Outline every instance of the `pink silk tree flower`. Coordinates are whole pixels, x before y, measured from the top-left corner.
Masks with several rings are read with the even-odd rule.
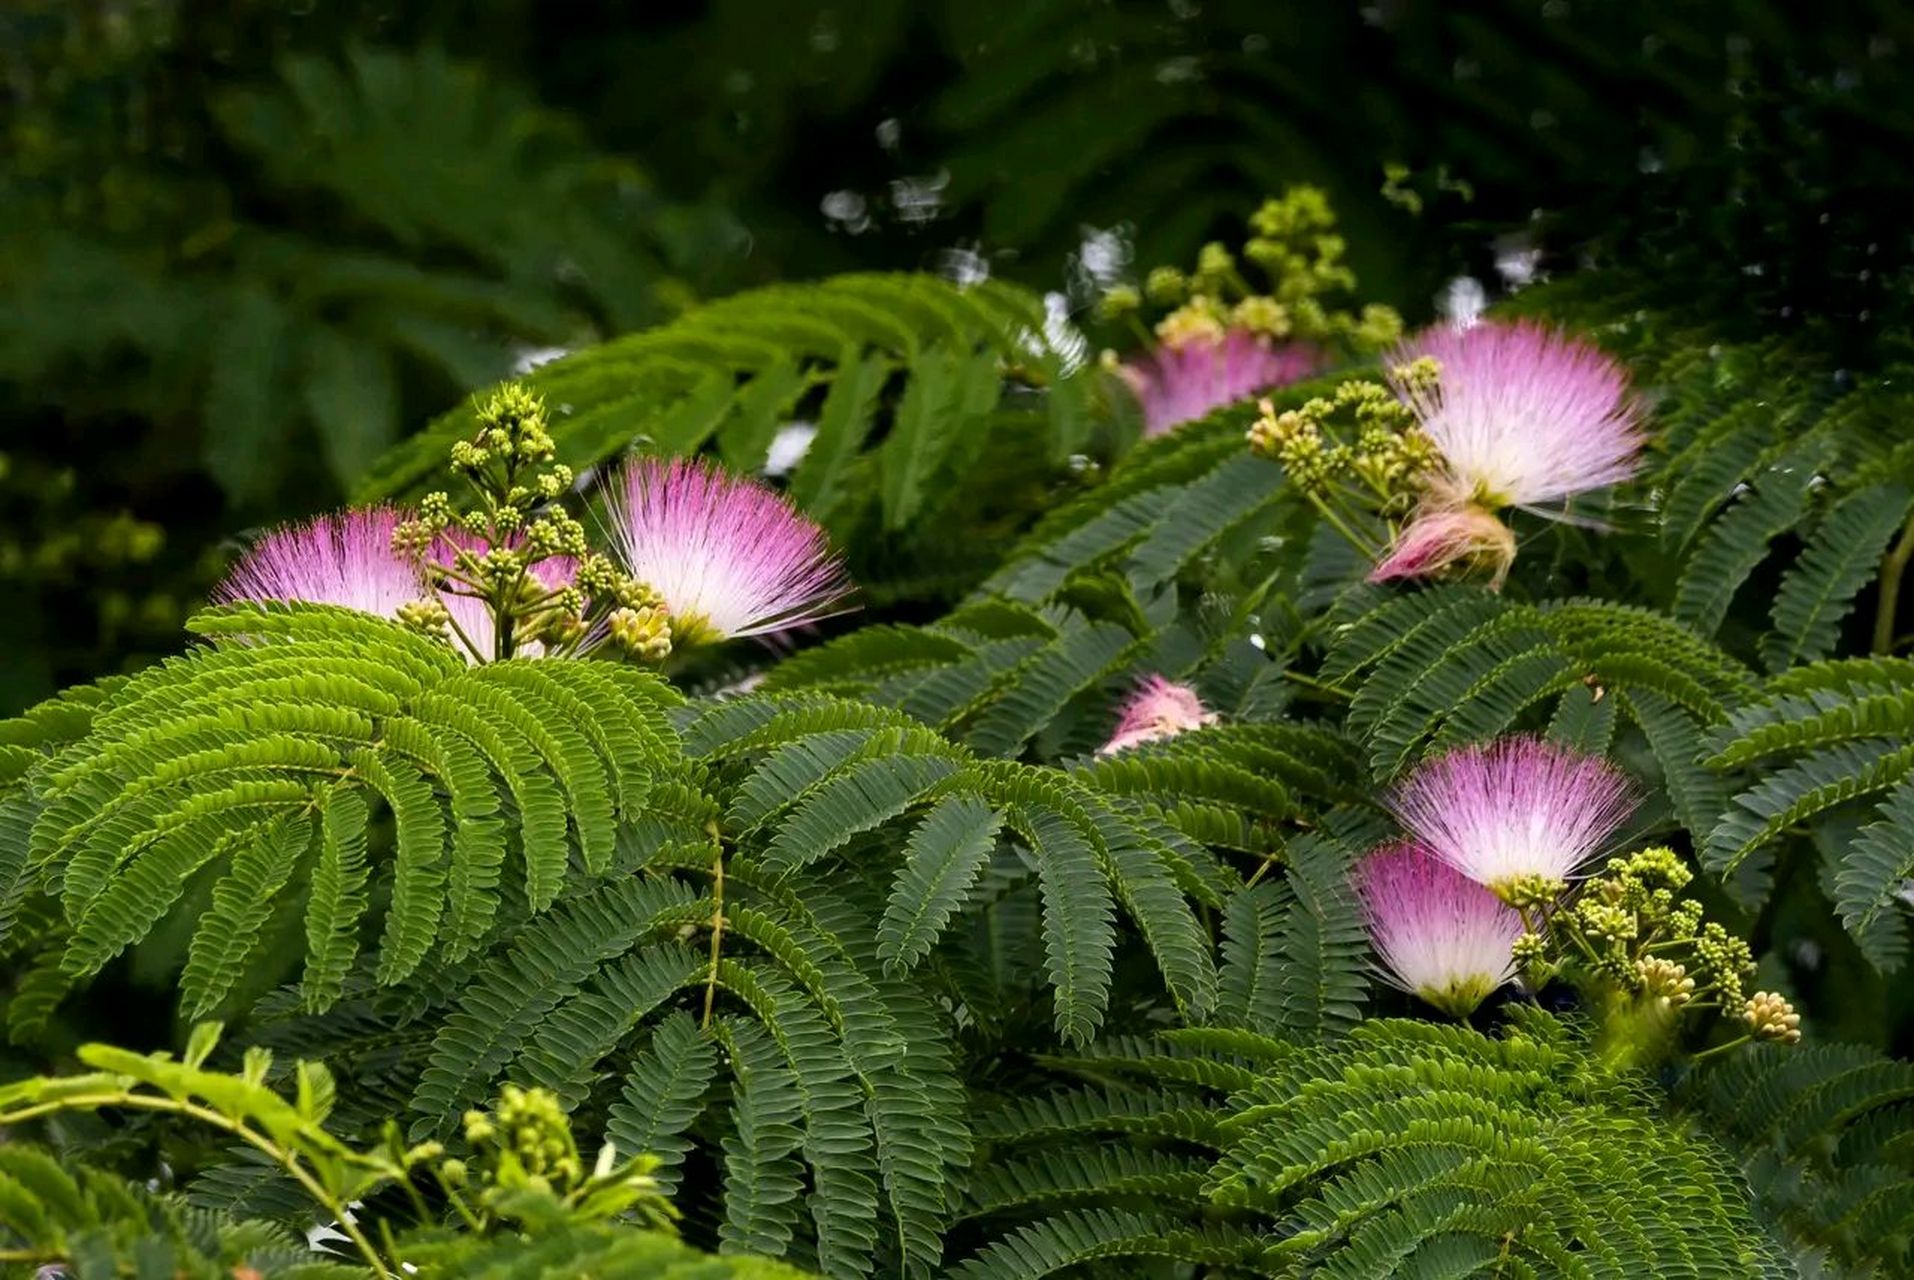
[[[1434,496],[1451,504],[1470,503],[1489,509],[1550,503],[1623,481],[1637,471],[1644,442],[1640,407],[1629,391],[1626,369],[1594,345],[1531,320],[1436,326],[1410,340],[1396,352],[1390,364],[1399,367],[1422,357],[1434,358],[1440,368],[1434,389],[1398,382],[1398,391],[1442,456],[1446,471]]]
[[[1142,680],[1122,706],[1114,735],[1096,754],[1108,755],[1142,743],[1172,737],[1187,731],[1217,722],[1218,717],[1204,707],[1194,689],[1168,680],[1158,675],[1150,675]]]
[[[438,594],[456,628],[455,635],[462,633],[464,640],[454,638],[454,648],[469,661],[492,661],[496,653],[498,638],[495,620],[485,602],[471,595],[442,587]],[[486,539],[453,526],[441,533],[430,555],[432,563],[444,567],[455,566],[458,551],[466,550],[482,557],[492,547]],[[550,556],[532,565],[528,572],[538,587],[550,590],[570,585],[576,572],[576,562],[569,556]],[[514,656],[541,657],[546,655],[546,646],[537,640],[522,640],[514,646]],[[476,653],[467,647],[466,640],[476,648]]]
[[[1312,348],[1300,343],[1274,343],[1245,329],[1231,328],[1220,339],[1194,338],[1179,345],[1162,345],[1152,353],[1118,366],[1117,375],[1129,386],[1142,408],[1147,437],[1164,435],[1183,423],[1204,417],[1216,409],[1306,378],[1321,368],[1321,355]]]
[[[1402,530],[1391,549],[1369,574],[1369,582],[1382,582],[1431,575],[1458,563],[1471,562],[1488,566],[1493,571],[1493,585],[1500,587],[1517,552],[1513,531],[1492,514],[1477,507],[1465,506],[1457,508],[1427,507],[1416,514]]]
[[[1525,931],[1520,915],[1488,890],[1412,840],[1378,847],[1357,863],[1352,877],[1375,952],[1392,982],[1453,1017],[1465,1017],[1514,975],[1513,943]]]
[[[674,644],[683,647],[746,636],[768,635],[811,623],[842,611],[851,586],[822,529],[800,514],[783,495],[706,462],[641,458],[628,465],[612,484],[609,503],[618,554],[631,577],[658,592],[670,614]]]
[[[1606,761],[1527,734],[1452,750],[1424,761],[1401,784],[1392,800],[1395,813],[1409,835],[1455,869],[1505,898],[1521,893],[1524,882],[1565,882],[1612,838],[1635,805],[1627,777]]]
[[[392,533],[407,514],[386,505],[327,514],[304,522],[281,526],[265,535],[236,563],[213,593],[215,601],[299,601],[339,605],[390,619],[401,606],[428,594],[420,567],[409,557],[392,548]]]

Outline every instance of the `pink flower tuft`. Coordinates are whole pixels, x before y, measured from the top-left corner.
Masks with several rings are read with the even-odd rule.
[[[1374,949],[1395,983],[1453,1016],[1465,1017],[1514,975],[1513,944],[1524,928],[1519,915],[1490,892],[1411,840],[1380,846],[1357,863],[1353,878]]]
[[[1217,716],[1205,708],[1193,688],[1169,681],[1157,674],[1143,679],[1123,705],[1115,732],[1097,754],[1108,755],[1142,743],[1172,737],[1192,729],[1216,723]]]
[[[407,516],[393,507],[379,506],[322,515],[306,522],[282,526],[263,536],[232,569],[214,592],[215,601],[300,601],[338,605],[389,618],[402,606],[427,594],[419,567],[391,546],[392,531]]]
[[[1407,833],[1465,876],[1500,893],[1521,877],[1535,876],[1564,881],[1601,850],[1635,806],[1629,781],[1604,759],[1583,755],[1542,738],[1520,734],[1482,745],[1459,748],[1422,762],[1398,788],[1392,804]]]
[[[705,462],[640,458],[629,465],[614,484],[610,509],[625,570],[660,593],[671,615],[674,644],[776,633],[839,613],[851,588],[838,559],[830,551],[825,534],[778,493]]]
[[[1313,375],[1321,366],[1321,355],[1311,347],[1296,343],[1275,344],[1244,329],[1231,329],[1218,341],[1193,340],[1179,346],[1161,346],[1151,354],[1121,365],[1118,372],[1142,406],[1146,436],[1159,436],[1188,421],[1200,419],[1216,409]]]
[[[491,661],[496,653],[497,630],[491,611],[484,602],[472,596],[442,589],[438,595],[457,627],[478,649],[476,657],[462,641],[454,640],[454,647],[469,661]],[[446,567],[454,566],[458,550],[468,550],[482,556],[491,549],[491,542],[454,526],[442,533],[431,554],[432,563]],[[528,572],[546,589],[556,589],[570,584],[576,572],[576,562],[569,556],[551,556],[533,565]],[[514,644],[515,657],[541,657],[545,655],[545,644],[535,641]]]
[[[1433,393],[1398,388],[1447,463],[1453,501],[1475,501],[1493,507],[1547,503],[1623,481],[1636,472],[1644,440],[1639,406],[1631,396],[1624,367],[1592,345],[1532,321],[1484,322],[1465,327],[1441,326],[1425,331],[1396,350],[1395,365],[1427,355],[1440,363],[1439,383]]]
[[[1402,530],[1386,557],[1370,572],[1370,583],[1432,575],[1461,561],[1476,561],[1492,567],[1494,584],[1500,586],[1516,554],[1514,533],[1491,513],[1474,506],[1455,508],[1430,507],[1418,513]]]

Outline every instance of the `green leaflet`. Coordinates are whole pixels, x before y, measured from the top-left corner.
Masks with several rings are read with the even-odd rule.
[[[299,860],[308,852],[313,826],[303,812],[256,829],[234,852],[227,871],[213,888],[211,912],[195,935],[181,980],[181,994],[193,1016],[200,1016],[217,1006],[241,975],[260,944],[259,930],[269,916],[271,903],[291,877]]]
[[[1044,945],[1047,971],[1056,994],[1056,1029],[1064,1040],[1087,1044],[1100,1026],[1107,1003],[1111,977],[1110,956],[1115,944],[1112,903],[1089,838],[1056,809],[1035,802],[1012,809],[1011,821],[1030,844],[1036,861],[1044,904]]]
[[[1815,529],[1799,559],[1788,569],[1770,611],[1775,630],[1762,638],[1762,656],[1770,670],[1779,671],[1797,663],[1829,657],[1838,643],[1840,626],[1863,588],[1874,579],[1889,542],[1901,528],[1914,496],[1905,485],[1891,484],[1862,489],[1845,497]]]
[[[928,953],[973,884],[995,846],[1003,815],[980,799],[956,794],[937,803],[913,831],[904,852],[904,864],[894,883],[878,933],[879,954],[889,971],[908,970]]]
[[[658,1177],[668,1191],[677,1184],[677,1171],[692,1143],[684,1134],[696,1118],[719,1067],[718,1051],[710,1036],[700,1030],[692,1016],[679,1011],[659,1023],[646,1048],[633,1058],[620,1098],[608,1114],[607,1137],[622,1150],[650,1152],[663,1161]]]

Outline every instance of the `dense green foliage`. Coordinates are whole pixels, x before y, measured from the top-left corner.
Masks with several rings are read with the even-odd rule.
[[[1869,199],[1910,119],[1883,84],[1900,18],[1815,25],[1778,5],[1738,4],[1732,38],[1679,5],[1649,17],[1565,5],[1385,6],[1284,24],[1263,5],[726,3],[644,21],[453,4],[292,16],[179,5],[21,7],[20,159],[0,183],[0,376],[34,427],[1,454],[0,625],[19,656],[1,691],[0,806],[0,1273],[58,1264],[76,1276],[875,1276],[1895,1276],[1914,1266],[1914,1007],[1906,981],[1914,887],[1914,507],[1904,250]],[[1640,473],[1562,521],[1516,510],[1509,580],[1384,584],[1279,463],[1248,448],[1252,399],[1152,438],[1096,350],[1134,339],[1086,304],[1239,223],[1258,195],[1302,178],[1335,196],[1361,292],[1421,318],[1443,278],[1523,248],[1576,248],[1580,268],[1499,303],[1587,334],[1627,366],[1650,436]],[[525,377],[598,530],[606,469],[631,454],[706,455],[782,489],[846,556],[861,611],[779,639],[676,654],[669,665],[526,657],[473,665],[416,627],[326,604],[203,604],[234,531],[352,499],[418,503],[481,421],[472,397],[539,353]],[[1421,761],[1517,731],[1616,761],[1643,797],[1624,841],[1674,849],[1710,917],[1753,948],[1756,987],[1792,1000],[1804,1042],[1748,1045],[1736,1006],[1617,1053],[1616,1010],[1569,982],[1503,995],[1456,1022],[1381,981],[1350,868],[1395,829],[1382,798]],[[1188,684],[1215,721],[1115,753],[1100,750],[1144,674]],[[1350,364],[1271,395],[1277,413],[1376,370]],[[537,1139],[508,1160],[489,1119],[516,1106]],[[1803,142],[1853,125],[1845,163]],[[827,140],[844,170],[808,171]]]

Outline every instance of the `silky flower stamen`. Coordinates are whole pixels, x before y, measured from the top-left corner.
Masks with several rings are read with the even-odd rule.
[[[632,462],[612,484],[610,507],[618,555],[630,576],[655,591],[670,613],[674,642],[681,645],[781,632],[841,612],[851,587],[823,532],[776,492],[705,462],[644,458]]]
[[[1625,776],[1601,758],[1583,755],[1539,737],[1514,735],[1488,744],[1459,748],[1421,763],[1398,788],[1392,804],[1403,829],[1453,868],[1506,899],[1537,882],[1565,882],[1608,844],[1634,807],[1632,789]]]
[[[1434,327],[1400,347],[1391,364],[1400,369],[1423,357],[1435,360],[1440,372],[1433,386],[1414,379],[1398,380],[1398,392],[1415,411],[1422,428],[1441,454],[1444,469],[1435,496],[1453,503],[1472,502],[1490,509],[1555,502],[1628,479],[1638,469],[1644,438],[1639,404],[1630,393],[1624,366],[1591,344],[1531,320]]]
[[[1243,328],[1232,327],[1218,337],[1196,336],[1180,343],[1164,343],[1149,354],[1118,366],[1116,373],[1134,394],[1142,410],[1146,437],[1160,436],[1189,421],[1199,420],[1217,409],[1311,376],[1322,366],[1321,353],[1305,343],[1278,343]]]
[[[1218,716],[1204,707],[1196,691],[1188,686],[1172,682],[1158,675],[1143,678],[1122,705],[1117,726],[1110,740],[1098,750],[1098,755],[1108,755],[1145,742],[1165,739],[1218,721]]]
[[[427,593],[422,572],[417,562],[392,547],[392,534],[407,514],[386,505],[326,514],[307,521],[285,525],[268,532],[233,567],[212,594],[215,601],[298,601],[338,605],[387,618],[395,617],[400,608]]]
[[[1524,931],[1520,915],[1487,890],[1414,841],[1403,841],[1378,848],[1359,861],[1352,876],[1374,950],[1390,981],[1454,1017],[1465,1017],[1515,974],[1514,944]]]

